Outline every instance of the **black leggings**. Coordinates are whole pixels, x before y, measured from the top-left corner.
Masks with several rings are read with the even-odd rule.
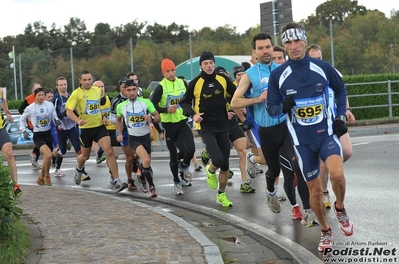
[[[189,165],[195,151],[195,147],[193,135],[190,127],[187,123],[186,119],[176,123],[167,123],[163,122],[162,125],[165,131],[165,135],[166,145],[170,153],[170,160],[169,165],[173,176],[174,182],[180,182],[178,174],[178,162],[177,147],[181,153],[184,153],[183,158],[183,164]]]
[[[209,155],[213,165],[218,168],[224,171],[228,171],[229,169],[230,145],[230,141],[228,132],[220,132],[200,131],[200,135]]]

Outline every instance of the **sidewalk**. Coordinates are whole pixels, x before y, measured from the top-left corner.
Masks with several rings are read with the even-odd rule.
[[[31,251],[25,263],[168,263],[223,263],[219,248],[193,226],[178,217],[120,196],[106,195],[96,192],[41,186],[24,186],[20,206],[24,211],[24,217],[31,231],[32,241]]]

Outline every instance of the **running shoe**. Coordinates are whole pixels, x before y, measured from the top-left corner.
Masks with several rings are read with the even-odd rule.
[[[349,220],[349,218],[346,212],[346,209],[344,208],[340,211],[337,210],[334,202],[333,210],[337,217],[339,221],[339,228],[342,233],[346,236],[350,236],[352,235],[354,231],[354,227],[352,223]]]
[[[306,209],[308,210],[304,210],[304,214],[302,219],[301,222],[305,227],[309,227],[318,226],[319,224],[316,220],[316,218],[314,214],[311,210],[312,209]]]
[[[223,193],[217,194],[216,201],[224,207],[232,207],[233,205],[233,203],[226,197],[226,193],[224,191]]]
[[[234,175],[234,172],[230,170],[229,171],[229,177],[227,178],[231,179]]]
[[[246,169],[246,170],[248,174],[251,178],[255,178],[256,176],[256,163],[252,163],[250,160],[250,158],[254,155],[250,152],[247,152],[246,159],[246,164],[247,162]]]
[[[218,187],[218,183],[217,178],[215,173],[211,173],[209,170],[210,165],[208,164],[205,169],[206,169],[207,179],[207,183],[210,188],[216,190]]]
[[[81,181],[87,181],[91,180],[90,175],[89,177],[86,171],[85,170],[85,166],[84,168],[83,166],[82,171]]]
[[[204,167],[205,167],[209,164],[210,158],[210,157],[206,149],[204,149],[201,154],[201,161]]]
[[[120,178],[118,178],[115,180],[115,184],[114,189],[116,193],[118,193],[127,188],[128,186],[128,184],[124,182],[121,181]]]
[[[33,167],[37,169],[38,168],[40,168],[40,166],[36,160],[36,154],[32,153],[30,153],[30,161]]]
[[[111,174],[110,178],[110,182],[111,184],[115,184],[115,180]]]
[[[328,248],[332,248],[332,243],[333,237],[331,229],[328,231],[321,231],[321,237],[320,242],[318,246],[318,251],[322,252],[323,251]]]
[[[279,201],[286,201],[286,197],[280,193],[277,187],[275,187],[276,195]]]
[[[65,175],[61,170],[57,170],[54,172],[54,176],[57,177],[64,177]]]
[[[128,184],[127,182],[128,186],[128,189],[131,190],[137,190],[137,186],[135,184],[133,179],[128,179]]]
[[[256,174],[260,174],[263,173],[263,170],[257,167],[256,168],[255,172],[256,170]]]
[[[183,195],[184,193],[182,187],[182,183],[180,182],[176,182],[175,181],[174,186],[175,195]]]
[[[182,187],[191,187],[192,185],[192,183],[191,182],[187,182],[185,179],[181,178],[181,181]]]
[[[100,156],[102,157],[97,157],[96,160],[96,164],[99,164],[106,160],[106,156],[104,155]]]
[[[243,183],[245,184],[241,184],[240,191],[242,193],[254,193],[255,191],[255,189],[251,187],[249,183],[247,182]]]
[[[327,191],[328,192],[323,192],[322,198],[326,209],[330,209],[331,208],[331,204],[329,192]]]
[[[45,185],[44,177],[43,179],[39,179],[41,178],[39,177],[36,182],[38,185]]]
[[[189,169],[189,166],[183,166],[183,162],[180,162],[179,165],[179,169],[180,169],[182,173],[182,177],[187,181],[188,181],[188,182],[192,180],[192,174]]]
[[[199,163],[199,161],[196,161],[194,164],[195,171],[201,171],[202,169],[202,167]]]
[[[74,180],[75,184],[80,185],[82,176],[83,174],[83,170],[79,170],[77,167],[76,165],[76,167],[74,176]]]
[[[44,179],[45,185],[48,186],[52,186],[51,180],[50,176],[45,176]]]
[[[150,186],[150,198],[154,198],[158,196],[157,195],[155,191],[155,186]]]
[[[297,205],[293,207],[292,210],[292,219],[295,220],[301,220],[303,217],[303,213],[302,215],[301,209],[299,205]]]
[[[148,188],[146,183],[146,179],[142,176],[140,174],[136,174],[137,179],[143,192],[146,193],[148,192]]]
[[[279,213],[281,210],[281,204],[279,200],[278,199],[276,192],[272,195],[267,191],[267,198],[268,206],[271,211],[275,213]]]
[[[22,189],[21,191],[20,186],[19,184],[15,184],[13,187],[14,195],[15,198],[20,198],[22,195]]]

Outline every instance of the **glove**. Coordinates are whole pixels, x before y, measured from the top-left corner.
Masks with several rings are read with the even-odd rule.
[[[285,98],[283,102],[283,106],[282,110],[284,114],[286,113],[293,108],[296,104],[294,98],[292,96],[289,96],[285,97]]]
[[[254,126],[253,124],[246,119],[242,124],[242,128],[244,131],[244,132],[249,130],[253,128]]]
[[[30,140],[30,137],[28,132],[26,131],[24,131],[23,134],[24,139],[26,140]]]
[[[348,129],[344,121],[337,119],[339,120],[335,120],[333,126],[333,133],[337,135],[338,139],[339,138],[346,133],[347,133]]]
[[[62,113],[63,118],[64,117],[67,117],[67,110],[65,109]]]
[[[57,127],[61,125],[62,123],[58,118],[56,121],[55,119],[55,124]]]

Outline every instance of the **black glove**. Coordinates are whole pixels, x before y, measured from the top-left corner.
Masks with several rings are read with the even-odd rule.
[[[62,113],[63,118],[64,117],[67,117],[67,110],[65,109]]]
[[[293,108],[296,104],[294,99],[293,96],[288,96],[284,98],[282,111],[284,112],[282,113],[286,113]]]
[[[338,139],[339,138],[343,135],[348,132],[348,129],[344,121],[337,119],[339,120],[335,120],[333,126],[333,133],[337,135]]]
[[[23,134],[24,139],[26,140],[30,140],[30,137],[28,132],[26,131],[24,131]]]
[[[61,125],[63,123],[58,119],[56,120],[54,121],[56,122],[54,122],[57,127]]]
[[[254,126],[253,124],[246,119],[242,124],[242,128],[244,132],[249,130],[253,128]]]

